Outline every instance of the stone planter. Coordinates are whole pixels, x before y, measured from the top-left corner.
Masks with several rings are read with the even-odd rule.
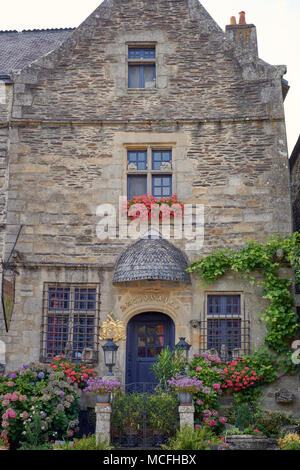
[[[191,393],[187,392],[178,392],[178,397],[181,405],[192,405],[193,403],[193,395]]]
[[[110,403],[111,398],[111,394],[109,393],[102,393],[100,394],[96,394],[96,403]]]
[[[274,450],[279,449],[279,447],[276,439],[272,439],[265,436],[245,435],[231,435],[226,437],[226,443],[230,444],[235,450]]]

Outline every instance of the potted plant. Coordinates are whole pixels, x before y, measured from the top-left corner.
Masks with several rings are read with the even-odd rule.
[[[87,382],[87,387],[83,390],[86,392],[95,394],[97,403],[110,403],[110,398],[112,393],[116,393],[120,388],[120,382],[116,380],[112,379],[102,379],[98,377],[94,378],[92,376]]]
[[[202,388],[202,382],[195,377],[191,378],[192,377],[179,376],[177,375],[169,380],[168,381],[169,385],[178,393],[178,397],[181,405],[191,405],[193,402],[193,395],[199,392]]]

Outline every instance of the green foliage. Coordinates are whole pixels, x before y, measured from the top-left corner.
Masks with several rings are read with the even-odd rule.
[[[249,405],[246,403],[244,403],[238,407],[236,421],[236,427],[242,431],[249,428],[249,426],[253,425],[253,415]]]
[[[248,428],[241,430],[238,427],[234,427],[224,432],[224,436],[237,435],[261,435],[261,432],[252,425],[249,425]]]
[[[102,442],[100,434],[97,443],[96,440],[96,435],[87,437],[85,436],[81,439],[74,439],[74,442],[67,442],[59,444],[54,445],[53,448],[55,450],[62,451],[66,450],[68,451],[73,450],[78,451],[91,450],[89,451],[98,450],[110,450],[115,449],[109,445],[108,441],[106,440]]]
[[[135,393],[127,394],[121,391],[120,391],[115,394],[112,402],[113,412],[112,422],[114,430],[121,432],[125,430],[130,434],[133,434],[137,432],[142,429],[143,423],[143,409],[144,397],[142,393]]]
[[[152,369],[160,387],[164,390],[167,390],[169,387],[168,380],[177,375],[181,375],[185,370],[186,363],[186,359],[181,351],[177,349],[171,350],[168,346],[157,356],[157,361],[153,364]]]
[[[175,437],[170,440],[168,445],[164,445],[161,447],[165,450],[217,450],[220,446],[226,450],[226,445],[224,445],[221,439],[216,436],[210,428],[205,426],[201,428],[194,428],[186,424],[183,426],[182,430],[178,430]]]
[[[64,439],[73,435],[78,424],[79,404],[79,391],[77,385],[71,383],[70,379],[66,379],[63,373],[53,371],[49,366],[41,364],[26,365],[14,372],[0,377],[0,396],[1,418],[0,425],[1,437],[7,437],[12,449],[18,448],[21,441],[30,443],[26,437],[30,434],[26,434],[38,414],[41,419],[41,426],[36,423],[35,433],[39,428],[40,442],[44,442],[44,435],[48,435],[50,439]]]
[[[190,375],[202,381],[203,389],[194,396],[196,415],[201,418],[204,410],[211,409],[215,410],[219,408],[219,401],[221,393],[221,385],[223,381],[223,369],[224,365],[222,365],[218,357],[209,356],[206,352],[202,354],[196,354],[189,365]]]
[[[287,415],[288,414],[278,412],[274,412],[263,410],[259,410],[254,414],[255,423],[256,427],[261,431],[261,433],[269,437],[279,437],[281,433],[280,428],[285,425],[298,425],[300,428],[300,420]]]
[[[23,440],[21,444],[20,450],[49,450],[51,447],[47,440],[49,440],[47,430],[46,432],[46,427],[43,423],[41,414],[38,412],[34,412],[32,421],[28,421],[26,422],[24,431],[22,432]]]
[[[205,285],[212,283],[219,277],[224,275],[231,270],[235,272],[244,272],[243,277],[249,279],[250,284],[262,287],[263,297],[269,300],[269,304],[262,316],[265,322],[267,331],[265,339],[265,345],[276,353],[281,355],[280,365],[285,372],[295,372],[295,367],[291,360],[290,342],[296,335],[299,328],[296,315],[293,309],[293,298],[290,290],[291,280],[279,278],[279,266],[284,265],[289,266],[295,270],[296,283],[300,281],[300,233],[295,233],[289,237],[283,238],[278,235],[269,239],[265,244],[252,241],[248,243],[239,251],[228,249],[219,250],[190,264],[189,272],[196,272],[202,279]],[[261,282],[256,280],[254,276],[249,275],[255,272],[261,273],[265,279]]]
[[[287,434],[283,439],[279,439],[278,442],[279,445],[281,450],[300,450],[300,437],[299,435],[294,433],[289,433],[291,434]]]
[[[158,391],[154,394],[147,397],[146,402],[146,412],[148,424],[153,433],[168,435],[173,434],[177,428],[179,423],[178,408],[179,404],[178,400],[176,396],[172,394]]]

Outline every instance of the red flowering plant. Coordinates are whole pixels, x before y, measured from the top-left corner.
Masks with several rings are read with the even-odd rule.
[[[250,357],[248,358],[240,358],[227,363],[224,369],[224,382],[222,385],[223,390],[229,389],[234,395],[236,404],[249,401],[250,402],[255,402],[259,395],[264,382],[264,378],[260,371],[256,371]]]
[[[125,213],[134,220],[138,218],[145,221],[154,218],[161,220],[171,218],[182,217],[184,212],[184,203],[180,202],[176,194],[165,198],[163,197],[159,198],[146,194],[141,196],[134,196],[133,198],[126,201],[121,206],[121,212]]]
[[[93,369],[91,369],[80,363],[75,364],[69,361],[63,354],[54,358],[50,365],[51,368],[56,372],[63,372],[66,378],[69,378],[71,381],[71,383],[77,383],[78,387],[81,389],[85,388],[87,383],[90,378],[96,376],[96,371]]]

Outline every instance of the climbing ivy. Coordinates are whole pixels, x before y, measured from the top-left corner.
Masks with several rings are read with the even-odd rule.
[[[265,322],[267,331],[265,338],[265,345],[277,354],[279,362],[292,369],[290,342],[294,338],[300,326],[297,322],[297,317],[293,308],[294,300],[291,291],[292,280],[281,277],[279,267],[284,266],[292,268],[295,273],[295,282],[300,284],[300,233],[297,232],[285,238],[278,235],[268,239],[266,243],[260,243],[256,241],[251,241],[238,251],[231,249],[220,249],[211,254],[192,263],[187,271],[197,273],[202,279],[204,285],[212,284],[218,278],[230,271],[243,273],[242,277],[248,279],[251,285],[257,285],[262,287],[262,294],[264,298],[269,300],[269,305],[261,315]],[[252,274],[259,272],[264,276],[263,280],[259,280]]]

